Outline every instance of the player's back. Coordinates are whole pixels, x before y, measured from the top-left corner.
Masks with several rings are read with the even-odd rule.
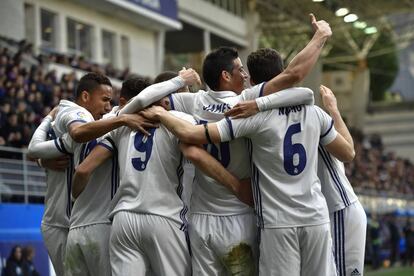
[[[238,200],[236,196],[221,184],[206,175],[196,168],[196,172],[195,176],[196,184],[193,188],[191,199],[191,213],[219,215],[234,215],[249,212],[250,208],[245,204]],[[218,121],[224,118],[224,113],[241,101],[248,99],[243,95],[239,95],[230,91],[213,91],[209,90],[196,93],[186,93],[174,94],[170,97],[173,108],[193,115],[196,120],[199,124]],[[247,178],[250,176],[250,171],[248,159],[247,142],[245,139],[239,139],[227,142],[205,145],[205,149],[214,157],[230,172],[240,179]],[[260,86],[249,92],[259,95]]]
[[[319,144],[318,151],[319,155],[318,160],[318,176],[321,182],[322,188],[322,192],[325,197],[328,207],[330,213],[337,211],[349,206],[357,200],[357,197],[345,173],[344,164],[337,159],[328,152],[323,146],[324,145]]]
[[[325,200],[321,192],[321,188],[317,173],[317,153],[319,140],[330,134],[326,139],[331,139],[332,121],[329,116],[316,106],[293,106],[260,113],[250,118],[243,120],[230,120],[228,129],[234,130],[234,137],[247,137],[251,139],[250,150],[252,157],[252,167],[253,193],[260,226],[266,228],[290,227],[299,226],[318,225],[329,221],[328,212]]]
[[[128,128],[122,127],[110,133],[103,142],[112,149],[116,149],[119,157],[120,177],[120,184],[117,192],[113,200],[114,209],[111,213],[111,216],[120,211],[126,211],[138,213],[157,215],[169,218],[183,225],[186,224],[185,214],[187,210],[181,199],[183,188],[181,180],[183,172],[182,163],[183,157],[178,144],[178,139],[163,126],[157,128],[150,129],[151,136],[147,137],[139,132],[132,131]],[[192,117],[175,111],[174,114],[182,118],[192,119]]]

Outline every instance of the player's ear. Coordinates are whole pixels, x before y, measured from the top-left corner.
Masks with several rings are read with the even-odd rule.
[[[87,102],[90,98],[90,94],[85,90],[81,92],[81,99],[83,102]]]
[[[231,74],[227,71],[223,70],[221,73],[221,78],[226,82],[230,81],[231,79]]]

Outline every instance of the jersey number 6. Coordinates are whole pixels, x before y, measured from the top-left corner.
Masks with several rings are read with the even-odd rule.
[[[286,172],[290,175],[297,175],[301,173],[304,169],[306,165],[307,159],[306,152],[304,147],[301,143],[292,144],[292,136],[297,133],[301,133],[301,127],[300,123],[292,125],[287,129],[283,143],[284,168]]]

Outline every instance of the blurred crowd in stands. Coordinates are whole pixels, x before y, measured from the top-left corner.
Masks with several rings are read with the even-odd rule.
[[[6,41],[18,50],[12,53],[7,47],[0,47],[0,146],[7,146],[20,148],[27,146],[35,129],[45,115],[62,99],[71,99],[77,84],[76,73],[63,74],[59,79],[55,71],[47,71],[46,66],[49,62],[59,63],[87,71],[96,71],[123,80],[129,76],[129,69],[119,73],[109,65],[105,67],[91,63],[80,57],[71,57],[58,54],[41,55],[35,58],[32,53],[31,45],[24,42]],[[357,130],[352,132],[355,142],[356,156],[354,161],[346,165],[347,174],[352,184],[357,192],[368,191],[374,194],[389,193],[397,195],[414,195],[414,167],[410,161],[398,157],[393,153],[386,153],[379,136],[367,137]],[[0,37],[0,41],[6,40]]]
[[[355,159],[351,162],[346,164],[346,172],[349,180],[357,193],[368,192],[374,195],[414,195],[414,164],[409,160],[398,157],[392,152],[387,152],[382,144],[381,137],[377,135],[367,136],[357,129],[352,131],[356,153]]]
[[[368,223],[366,249],[366,255],[365,262],[371,264],[372,269],[377,269],[383,267],[388,267],[398,265],[414,266],[414,217],[398,214],[396,212],[382,215],[372,214],[368,214]]]

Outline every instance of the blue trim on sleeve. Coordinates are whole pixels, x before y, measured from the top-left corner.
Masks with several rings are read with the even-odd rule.
[[[324,138],[327,134],[328,136],[328,134],[331,130],[334,124],[334,122],[332,119],[331,124],[329,128],[326,132],[325,134],[324,132],[324,134],[320,136],[320,138]]]
[[[59,139],[60,145],[64,153],[69,154],[70,154],[67,150],[64,145],[63,139],[61,137],[57,138]]]
[[[263,82],[263,83],[260,89],[259,97],[262,97],[263,95],[264,89],[264,85],[265,87],[266,82]]]
[[[59,152],[66,154],[67,153],[63,151],[63,150],[60,146],[58,142],[58,139],[60,138],[57,138],[53,140],[55,145]]]
[[[171,94],[169,95],[168,96],[168,97],[170,101],[170,105],[172,110],[176,110],[175,109],[173,98]]]
[[[72,124],[76,122],[88,123],[87,122],[87,121],[79,119],[75,119],[77,120],[74,120],[68,123],[68,127]]]
[[[228,124],[230,132],[230,135],[232,140],[234,139],[234,135],[233,128],[231,120],[227,117],[225,117],[226,120]]]
[[[111,147],[104,143],[100,142],[99,141],[98,145],[102,146],[109,150],[109,151],[114,152],[114,148],[113,150]]]

